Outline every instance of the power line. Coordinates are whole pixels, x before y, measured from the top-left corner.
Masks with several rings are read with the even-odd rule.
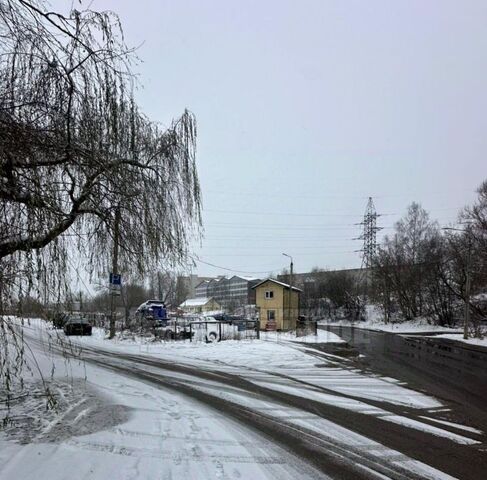
[[[257,274],[264,273],[270,273],[281,270],[284,267],[280,267],[276,269],[271,270],[259,271],[248,271],[233,269],[216,265],[212,263],[204,261],[198,258],[194,257],[192,258],[197,262],[223,270],[232,272],[237,273]]]
[[[213,209],[204,209],[203,212],[220,213],[230,214],[245,215],[280,216],[312,217],[325,217],[329,216],[334,217],[359,217],[361,216],[356,214],[334,213],[300,213],[278,212],[272,212],[264,211],[266,212],[244,211],[223,210]],[[387,214],[383,214],[388,216],[397,215],[394,213],[389,213]]]
[[[358,214],[336,213],[307,213],[285,212],[254,211],[238,210],[203,209],[203,212],[218,213],[241,215],[278,216],[313,217],[354,217],[356,218],[362,216]],[[460,211],[463,206],[461,207],[457,207],[433,209],[428,209],[429,212],[444,211]],[[390,213],[384,213],[380,216],[391,216],[402,215],[399,213],[394,212]]]
[[[213,257],[269,257],[273,255],[268,254],[221,254],[207,254]],[[331,254],[336,255],[334,254],[352,253],[356,253],[356,250],[332,251],[327,252],[326,249],[322,252],[320,252],[320,255],[327,254]],[[317,253],[303,252],[294,252],[295,255],[304,256],[313,255],[317,256]],[[280,256],[277,254],[276,252],[276,256]]]
[[[301,230],[305,231],[317,229],[324,230],[347,230],[355,227],[354,224],[339,226],[313,225],[299,225],[295,226],[279,225],[281,226],[275,225],[243,224],[230,224],[223,223],[219,224],[208,224],[204,225],[214,228],[256,228],[266,230]],[[390,227],[383,227],[389,229],[395,228],[392,226]]]
[[[289,196],[285,193],[279,193],[252,191],[247,192],[243,191],[217,190],[205,189],[205,194],[232,196],[236,195],[241,196],[261,197],[264,196],[268,199],[271,198],[286,198]],[[395,194],[373,194],[374,198],[398,198],[429,197],[450,196],[452,192],[451,188],[450,190],[431,192],[433,191],[421,192],[415,192]],[[324,194],[320,195],[306,194],[293,194],[293,198],[312,198],[316,199],[329,198],[336,198],[357,199],[364,200],[370,198],[369,195],[355,195],[333,194]],[[456,189],[455,192],[470,193],[476,193],[476,190],[466,189]]]

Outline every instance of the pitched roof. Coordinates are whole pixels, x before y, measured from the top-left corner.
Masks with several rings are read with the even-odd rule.
[[[182,307],[203,306],[210,302],[213,298],[214,297],[206,298],[208,297],[203,297],[201,298],[194,298],[185,300],[180,306],[181,307]]]
[[[290,285],[279,281],[274,279],[268,278],[258,283],[252,287],[254,289],[263,284],[267,282],[272,282],[281,286],[288,289],[291,288],[295,291],[302,292],[302,290],[294,286],[290,287]]]
[[[234,276],[230,278],[238,278],[242,279],[246,281],[251,281],[258,280],[258,278],[249,276],[239,275],[234,275]]]
[[[209,280],[204,280],[202,281],[195,286],[195,288],[197,288],[204,284],[207,284],[211,281]]]

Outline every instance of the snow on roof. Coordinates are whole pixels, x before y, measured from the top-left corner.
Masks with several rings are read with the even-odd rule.
[[[208,298],[207,297],[203,297],[201,298],[194,298],[185,300],[180,306],[181,307],[201,306],[205,305],[213,299],[212,297]]]
[[[263,284],[266,282],[272,282],[276,284],[280,285],[286,288],[290,288],[290,284],[286,284],[277,280],[269,278],[260,282],[252,287],[254,289]],[[302,290],[294,286],[292,287],[291,288],[295,291],[302,292]]]
[[[257,279],[259,278],[249,276],[239,275],[238,275],[233,276],[247,281],[259,280]]]

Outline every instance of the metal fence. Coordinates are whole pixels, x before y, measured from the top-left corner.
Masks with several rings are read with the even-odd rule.
[[[217,342],[227,340],[243,340],[258,339],[260,333],[258,321],[253,320],[239,320],[235,322],[201,321],[191,322],[189,325],[190,329],[190,333],[189,337],[190,341],[202,342]]]
[[[132,317],[128,320],[116,317],[116,330],[127,333],[144,336],[154,336],[157,340],[170,341],[183,341],[212,343],[227,340],[248,340],[260,338],[259,322],[255,320],[236,319],[228,321],[202,320],[197,315],[191,316],[170,317],[164,320],[138,317]],[[94,327],[103,328],[108,331],[110,320],[110,316],[106,314],[86,312],[82,314]]]
[[[301,320],[297,321],[296,326],[296,337],[302,337],[310,335],[317,335],[317,321],[311,320],[305,319],[307,320]]]

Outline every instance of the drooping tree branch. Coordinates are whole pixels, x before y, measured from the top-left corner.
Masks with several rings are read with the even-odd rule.
[[[103,266],[109,263],[107,243],[111,241],[110,229],[115,209],[120,208],[122,217],[120,231],[121,261],[126,271],[150,269],[159,262],[177,263],[185,260],[190,235],[200,233],[200,191],[195,162],[196,128],[194,116],[187,111],[167,129],[163,130],[139,111],[132,94],[134,80],[130,68],[135,59],[131,50],[125,45],[119,19],[112,13],[83,10],[67,14],[48,11],[43,0],[5,0],[0,3],[0,179],[0,259],[14,256],[20,265],[24,254],[36,249],[49,249],[55,241],[55,249],[66,252],[74,246],[63,234],[85,239],[76,244],[86,255],[90,268]],[[59,268],[65,267],[61,255],[57,255]]]

